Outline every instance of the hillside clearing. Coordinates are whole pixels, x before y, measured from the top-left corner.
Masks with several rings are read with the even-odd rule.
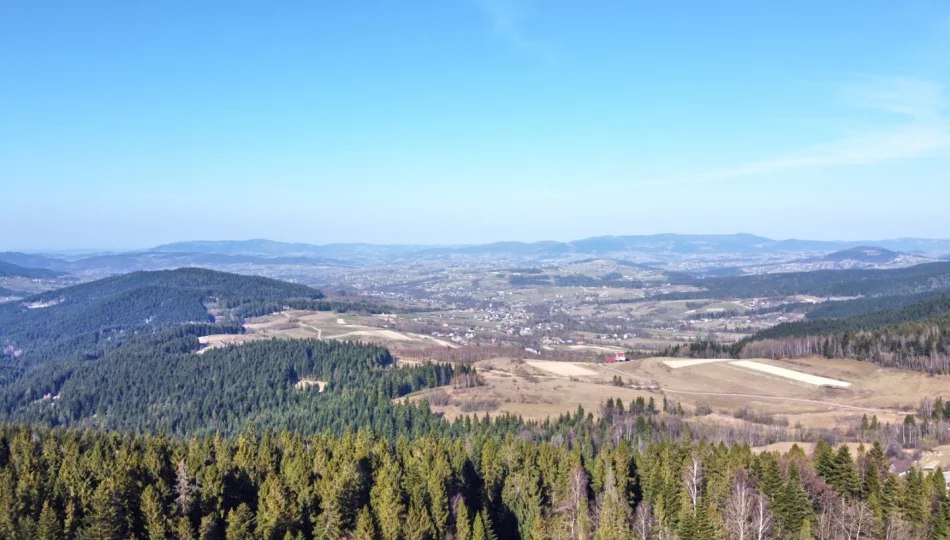
[[[843,388],[851,387],[851,383],[804,373],[771,365],[753,361],[745,360],[741,360],[728,363],[731,365],[758,371],[812,385],[817,386],[829,386]]]
[[[551,361],[531,360],[524,362],[533,367],[559,375],[564,376],[598,376],[597,372],[574,363]]]

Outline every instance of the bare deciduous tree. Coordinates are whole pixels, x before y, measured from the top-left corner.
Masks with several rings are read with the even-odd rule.
[[[834,529],[834,539],[839,540],[854,540],[869,539],[874,537],[873,530],[874,517],[867,505],[860,501],[848,501],[840,499],[833,517]]]
[[[655,520],[652,512],[652,508],[648,503],[642,502],[637,508],[634,515],[634,534],[637,540],[651,540],[655,524]]]
[[[755,495],[752,517],[752,532],[756,540],[766,540],[771,538],[774,522],[773,515],[766,496],[760,491]]]
[[[184,459],[179,462],[176,477],[176,484],[175,488],[177,495],[176,502],[183,516],[187,516],[190,511],[192,499],[192,482],[187,469]]]
[[[752,519],[756,504],[756,491],[750,484],[746,473],[740,469],[734,478],[729,499],[727,500],[725,518],[729,538],[736,540],[748,540],[752,538]]]
[[[581,514],[584,510],[583,500],[587,497],[589,478],[586,472],[582,466],[578,465],[572,471],[569,478],[566,495],[558,509],[561,513],[565,514],[567,526],[570,538],[576,539],[581,537],[581,533],[578,529],[579,521],[583,518]]]
[[[916,538],[912,526],[898,514],[893,513],[884,520],[883,540],[912,540]]]
[[[692,503],[693,509],[697,507],[699,497],[702,492],[704,481],[704,473],[701,461],[695,456],[691,456],[685,472],[685,486]]]

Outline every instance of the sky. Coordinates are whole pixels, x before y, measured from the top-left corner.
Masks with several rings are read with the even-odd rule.
[[[462,0],[248,2],[237,0],[135,2],[4,0],[0,13],[0,250],[135,249],[175,241],[261,238],[320,244],[340,242],[442,244],[575,239],[598,235],[747,232],[777,238],[867,240],[898,237],[950,238],[950,4],[944,1],[784,2],[717,2]]]

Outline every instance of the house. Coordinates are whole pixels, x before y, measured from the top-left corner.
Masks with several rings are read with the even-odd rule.
[[[616,360],[615,356],[607,356],[606,359],[606,363],[615,363],[616,361]]]
[[[615,360],[618,362],[626,362],[627,360],[625,353],[616,353]]]

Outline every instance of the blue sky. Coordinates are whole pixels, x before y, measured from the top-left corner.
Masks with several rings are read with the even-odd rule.
[[[7,0],[0,10],[0,249],[137,248],[176,240],[257,238],[307,242],[468,243],[502,240],[565,240],[604,234],[749,232],[778,238],[861,239],[908,236],[950,237],[950,110],[950,5],[945,2],[687,2],[470,0],[319,2],[128,2]]]

